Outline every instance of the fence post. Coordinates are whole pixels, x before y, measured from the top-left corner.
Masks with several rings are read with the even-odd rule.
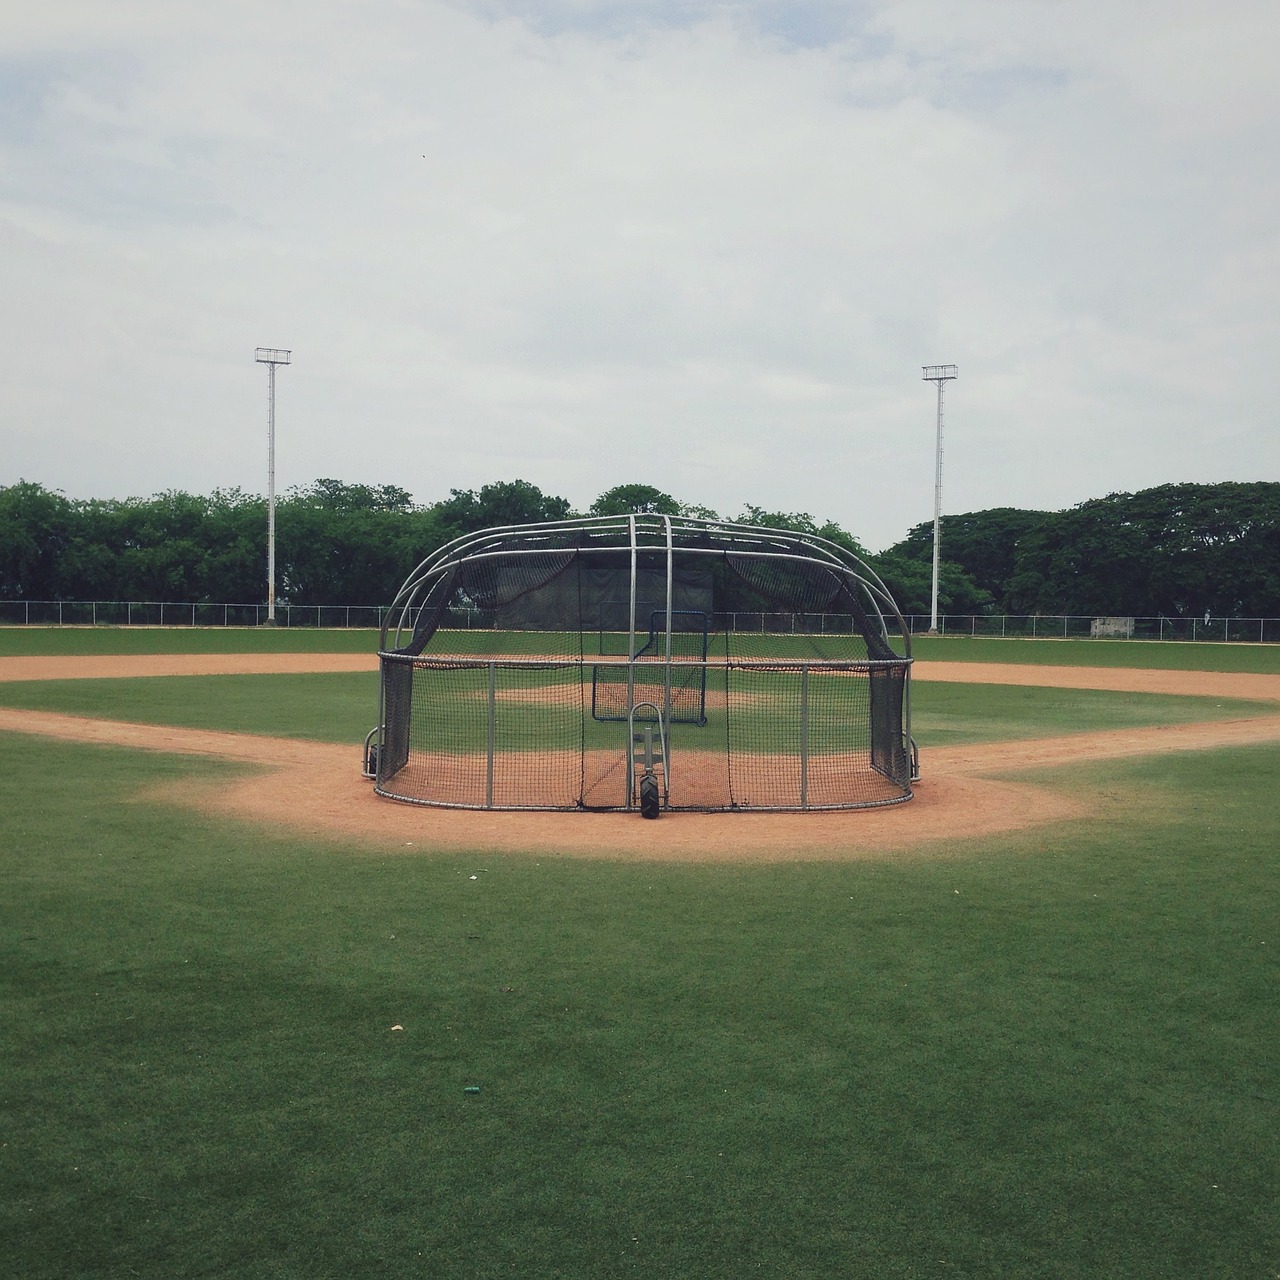
[[[486,763],[486,808],[492,809],[493,805],[496,722],[495,708],[496,702],[496,663],[492,661],[488,663],[488,693]]]
[[[808,692],[809,663],[805,663],[801,669],[800,745],[800,804],[802,809],[807,807],[808,738],[809,705]]]

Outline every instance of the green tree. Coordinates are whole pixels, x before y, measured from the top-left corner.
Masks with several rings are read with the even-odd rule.
[[[1207,484],[1170,484],[1132,494],[1118,492],[1053,515],[1027,534],[1019,546],[1008,592],[1015,610],[1027,612],[1191,616],[1207,610],[1218,615],[1272,616],[1280,606],[1280,484],[1267,482]]]
[[[60,566],[71,532],[75,517],[75,506],[61,493],[47,490],[37,483],[20,480],[15,484],[0,489],[0,598],[51,599],[61,598]]]
[[[305,488],[296,488],[290,491],[290,498],[307,502],[321,508],[345,512],[360,511],[410,512],[416,508],[411,495],[402,488],[392,485],[347,484],[339,480],[322,478]]]
[[[932,560],[927,562],[891,551],[867,558],[870,565],[881,578],[903,614],[929,615],[932,608]],[[939,565],[939,608],[942,613],[967,615],[986,612],[990,605],[990,598],[958,565],[942,560]]]
[[[1019,546],[1027,535],[1051,517],[1050,513],[1012,508],[995,508],[976,512],[943,516],[940,525],[940,548],[945,562],[955,565],[966,575],[976,589],[990,599],[997,608],[1007,608],[1009,601],[1009,584],[1013,574]],[[931,573],[933,546],[933,521],[913,526],[905,539],[888,549],[886,556],[928,564]]]
[[[454,534],[434,508],[417,508],[407,492],[395,486],[348,485],[332,480],[318,480],[312,485],[292,490],[277,511],[277,559],[281,602],[293,604],[376,604],[390,602],[415,565]]]
[[[635,514],[653,514],[675,516],[688,514],[682,504],[670,495],[650,485],[634,483],[616,486],[602,493],[589,508],[589,515],[602,517]]]
[[[571,511],[569,500],[543,493],[536,485],[518,479],[513,481],[487,484],[478,491],[452,489],[448,498],[436,504],[433,508],[440,523],[458,535],[488,528],[568,519]]]

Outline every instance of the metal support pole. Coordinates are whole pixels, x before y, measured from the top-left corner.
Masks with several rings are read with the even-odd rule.
[[[942,501],[943,451],[943,402],[945,381],[940,378],[937,382],[937,407],[935,469],[935,497],[933,531],[931,590],[931,632],[937,633],[938,628],[940,549],[940,524]]]
[[[496,728],[496,663],[490,662],[488,666],[488,694],[486,752],[486,808],[492,809],[494,796],[494,771]]]
[[[940,527],[942,495],[943,449],[943,406],[945,381],[954,380],[958,375],[957,366],[953,365],[924,366],[923,378],[937,383],[937,409],[935,465],[935,505],[934,514],[930,634],[937,634],[938,628],[940,545]]]
[[[275,363],[269,363],[268,446],[268,498],[267,595],[268,625],[275,622],[275,405]]]
[[[673,578],[673,531],[671,517],[664,516],[666,539],[666,630],[663,723],[664,727],[670,723],[672,696],[672,666]],[[663,745],[665,762],[665,748],[666,744],[664,739]]]
[[[276,614],[275,531],[275,375],[277,365],[291,364],[291,351],[282,349],[256,348],[255,361],[268,366],[268,461],[267,582],[267,624],[274,625]]]
[[[627,672],[627,703],[629,712],[635,708],[635,647],[638,559],[636,516],[632,514],[628,517],[629,524],[630,546],[629,630]]]
[[[800,807],[807,808],[809,740],[809,667],[806,663],[801,669],[800,745]]]

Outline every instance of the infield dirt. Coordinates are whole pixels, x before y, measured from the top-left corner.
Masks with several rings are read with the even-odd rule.
[[[743,813],[723,814],[667,813],[655,824],[631,814],[460,811],[398,804],[378,798],[360,774],[359,747],[185,729],[0,708],[0,730],[171,753],[212,756],[254,766],[237,778],[149,787],[142,798],[195,806],[204,811],[380,852],[412,854],[443,850],[724,863],[799,860],[858,859],[945,852],[945,842],[1035,827],[1102,812],[1107,797],[1077,790],[1069,794],[1008,775],[1096,760],[1280,741],[1280,712],[1248,718],[927,750],[914,800],[882,809],[794,814]],[[1265,675],[945,663],[918,664],[914,679],[1241,698],[1280,703],[1280,677]],[[0,680],[373,670],[377,660],[363,655],[128,655],[88,658],[11,658],[0,660]]]

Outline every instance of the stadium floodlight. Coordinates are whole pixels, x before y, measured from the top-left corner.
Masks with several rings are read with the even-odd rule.
[[[267,364],[269,373],[268,422],[268,539],[267,564],[268,605],[267,623],[273,625],[275,621],[275,373],[277,365],[290,365],[292,351],[272,348],[255,348],[255,362]]]
[[[945,382],[958,378],[958,370],[955,364],[923,366],[923,379],[936,382],[937,394],[935,505],[934,513],[931,608],[930,634],[936,634],[938,629],[939,567],[940,559],[940,525],[942,494],[943,443],[943,395]]]

